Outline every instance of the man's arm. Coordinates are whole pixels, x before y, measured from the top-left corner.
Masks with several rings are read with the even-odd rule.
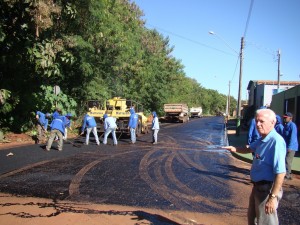
[[[277,196],[280,191],[281,188],[284,181],[284,178],[286,173],[279,173],[281,174],[276,174],[273,186],[271,192],[271,194],[273,194]]]
[[[230,151],[231,152],[236,152],[244,154],[251,153],[252,151],[249,147],[249,145],[244,146],[246,147],[239,146],[241,147],[227,146],[222,147],[222,149],[226,149]]]
[[[266,214],[271,214],[275,212],[276,210],[278,198],[278,195],[282,187],[283,181],[284,183],[284,178],[286,173],[280,173],[275,175],[275,178],[273,186],[270,192],[270,194],[265,206],[265,210]]]

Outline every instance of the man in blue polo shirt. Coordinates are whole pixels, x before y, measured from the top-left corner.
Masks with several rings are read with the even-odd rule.
[[[293,116],[292,113],[288,112],[283,115],[284,122],[283,137],[286,143],[286,168],[287,170],[285,178],[288,180],[290,180],[292,179],[291,172],[292,162],[296,151],[298,151],[298,141],[297,128],[296,124],[292,121]]]
[[[131,138],[131,142],[133,145],[136,141],[136,129],[138,125],[138,114],[135,113],[134,108],[131,108],[130,110],[130,114],[131,114],[129,118],[128,129],[129,127]]]
[[[105,113],[103,117],[104,123],[104,132],[103,144],[106,145],[107,143],[107,139],[109,134],[112,133],[113,141],[113,145],[116,146],[117,146],[118,142],[117,143],[116,132],[117,127],[116,120],[114,117],[109,116],[106,114]]]
[[[97,125],[96,121],[94,117],[88,114],[86,114],[84,118],[81,130],[81,135],[83,135],[86,127],[86,139],[85,144],[87,145],[89,144],[90,134],[92,132],[93,132],[97,145],[100,145],[100,142],[98,136],[97,129]]]
[[[66,119],[65,116],[63,116],[57,115],[53,120],[50,126],[51,126],[51,130],[49,139],[46,147],[46,151],[50,151],[50,149],[54,140],[54,139],[57,135],[59,140],[58,143],[58,150],[61,151],[62,151],[63,145],[63,138],[65,130]]]
[[[48,123],[48,119],[52,116],[48,113],[45,114],[40,111],[37,111],[36,114],[37,125],[36,126],[38,134],[37,137],[36,144],[43,142],[43,140],[47,131]]]
[[[256,122],[256,126],[261,138],[249,146],[241,147],[225,146],[224,148],[232,152],[247,153],[254,152],[254,156],[250,174],[253,185],[252,191],[249,199],[248,218],[248,224],[279,225],[277,211],[279,201],[282,197],[283,192],[282,187],[286,171],[285,163],[286,145],[282,136],[278,134],[274,128],[276,121],[276,115],[271,109],[262,109],[257,110],[255,118]]]

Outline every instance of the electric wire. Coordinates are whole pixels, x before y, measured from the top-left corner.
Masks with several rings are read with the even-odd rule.
[[[247,19],[245,28],[244,35],[243,35],[245,39],[246,36],[249,24],[251,15],[252,15],[252,11],[254,2],[254,0],[251,0],[250,6]]]
[[[245,40],[248,29],[250,21],[250,20],[252,13],[253,6],[254,4],[254,0],[251,0],[249,9],[246,23],[243,37]],[[237,68],[238,62],[240,59],[240,57],[238,57],[234,72],[232,77],[231,82],[232,82],[235,77],[236,72]],[[240,48],[240,53],[238,54],[241,54],[241,50]]]
[[[162,31],[171,35],[174,36],[178,37],[185,40],[193,43],[196,44],[200,45],[204,47],[218,51],[223,53],[229,55],[235,56],[235,54],[230,53],[216,48],[205,44],[191,39],[175,33],[174,32],[168,31],[162,28],[160,28],[156,26],[152,25],[148,23],[146,24],[148,25],[155,29]]]

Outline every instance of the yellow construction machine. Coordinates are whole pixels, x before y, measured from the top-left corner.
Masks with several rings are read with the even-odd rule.
[[[148,125],[148,121],[147,117],[143,113],[143,109],[142,105],[132,100],[129,100],[118,97],[114,97],[114,98],[101,102],[97,100],[92,100],[88,101],[88,114],[92,116],[96,119],[98,131],[103,131],[103,116],[105,113],[109,116],[116,118],[116,122],[118,127],[117,132],[125,133],[129,134],[128,125],[130,114],[130,109],[133,108],[138,116],[138,126],[136,132],[137,136],[143,133],[149,133]]]

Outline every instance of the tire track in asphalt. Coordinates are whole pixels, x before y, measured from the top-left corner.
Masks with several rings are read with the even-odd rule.
[[[218,204],[211,202],[204,197],[203,197],[183,183],[177,178],[174,172],[172,167],[174,160],[178,158],[178,162],[189,168],[193,165],[200,169],[198,164],[195,163],[186,156],[180,156],[176,150],[181,150],[185,148],[178,148],[178,144],[174,138],[165,134],[164,136],[165,141],[164,144],[168,145],[168,152],[164,152],[162,155],[151,158],[154,155],[158,155],[162,148],[158,149],[154,152],[152,151],[147,153],[141,161],[140,166],[140,176],[151,188],[153,190],[165,199],[170,202],[174,205],[179,208],[184,208],[184,204],[197,210],[200,210],[200,206],[198,203],[200,202],[211,207],[220,208]],[[154,169],[154,177],[150,177],[150,173],[152,166]],[[163,176],[163,171],[165,171],[167,178]],[[174,185],[176,189],[169,187]]]
[[[214,206],[212,207],[218,208],[219,206],[215,204],[213,204],[205,198],[200,195],[195,191],[190,188],[186,185],[180,181],[178,179],[174,173],[173,172],[172,167],[172,163],[175,157],[178,157],[178,154],[173,155],[168,158],[172,158],[169,160],[168,159],[165,166],[167,171],[167,174],[169,178],[182,192],[177,195],[178,197],[183,198],[189,201],[198,203],[199,202],[204,203],[207,205]]]
[[[58,159],[55,159],[51,160],[47,160],[32,164],[26,166],[16,170],[10,171],[12,172],[5,173],[1,175],[0,174],[0,179],[15,175],[16,174],[20,173],[33,168],[39,166],[43,165],[47,163],[56,161]]]
[[[178,199],[174,196],[170,194],[167,187],[157,179],[157,181],[152,178],[149,173],[149,168],[152,164],[155,168],[158,161],[161,160],[166,156],[159,156],[161,157],[154,159],[156,160],[150,160],[151,156],[156,153],[160,151],[159,150],[155,150],[155,151],[148,152],[142,159],[140,163],[139,170],[140,177],[147,183],[152,190],[168,201],[175,206],[180,208],[181,205]]]
[[[175,205],[180,206],[184,203],[189,205],[194,208],[199,209],[197,203],[202,202],[200,203],[216,209],[224,209],[224,207],[218,203],[214,203],[207,198],[207,196],[203,197],[196,192],[185,184],[180,181],[175,174],[172,167],[175,159],[185,167],[187,168],[194,169],[201,171],[205,171],[209,172],[202,164],[198,164],[202,161],[199,160],[200,156],[200,151],[196,151],[192,159],[190,159],[188,155],[181,151],[175,151],[178,150],[195,150],[187,147],[182,147],[178,146],[179,144],[186,145],[192,144],[195,145],[195,141],[186,141],[178,143],[175,138],[167,135],[162,135],[165,139],[164,145],[168,145],[167,149],[169,150],[167,158],[165,156],[160,158],[155,159],[159,162],[155,167],[155,178],[151,179],[150,174],[147,178],[147,183],[152,182],[151,187],[155,186],[155,182],[159,181],[159,185],[164,185],[163,189],[164,193],[168,192],[168,198],[167,200],[171,201],[170,195],[177,197],[176,202],[171,202]],[[214,186],[221,188],[223,186],[223,182],[219,179],[215,178],[211,176],[203,176],[204,181],[210,182]],[[203,139],[201,148],[197,148],[200,150],[206,150],[207,148],[203,147],[203,144],[212,145],[212,142]],[[170,183],[168,183],[162,174],[162,167],[164,163],[164,169]],[[170,185],[175,185],[178,189],[177,191],[173,188],[169,188]],[[218,149],[222,149],[218,146],[214,146],[212,147]],[[164,146],[159,147],[161,150],[165,148]],[[154,190],[159,190],[158,186]],[[179,202],[178,199],[182,199],[180,200],[184,202]],[[152,158],[151,164],[154,160]],[[157,191],[159,194],[161,192]],[[142,172],[145,174],[145,171]],[[146,168],[147,166],[143,167]]]
[[[133,151],[128,151],[114,154],[112,155],[108,155],[105,157],[101,159],[93,161],[88,164],[80,169],[76,175],[72,178],[69,187],[69,195],[67,198],[73,197],[80,194],[80,188],[81,182],[86,173],[88,172],[94,167],[105,160],[114,158],[118,156],[134,153],[135,151],[131,150]],[[96,154],[99,155],[99,154],[100,153]]]

